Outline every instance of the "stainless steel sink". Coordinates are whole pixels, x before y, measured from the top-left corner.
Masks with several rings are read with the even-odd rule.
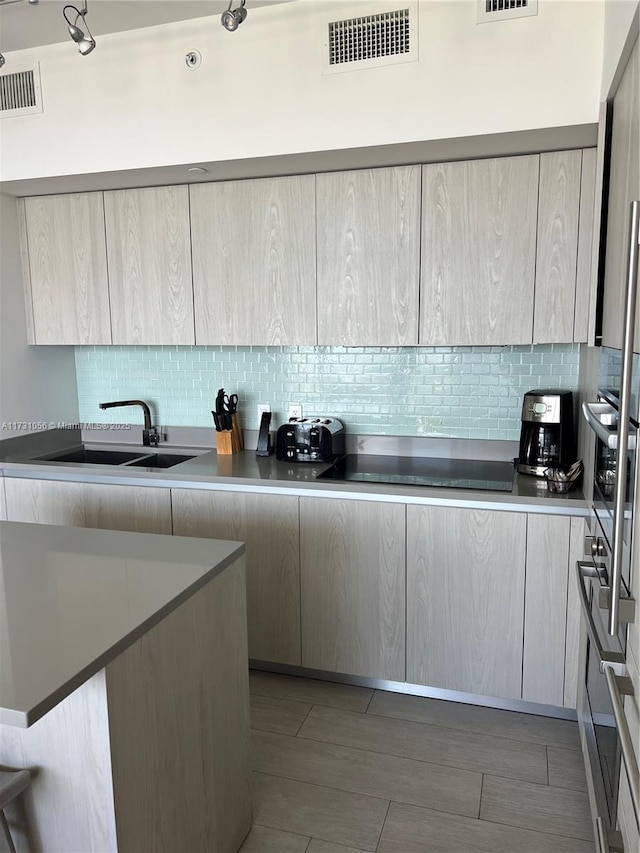
[[[125,467],[145,467],[166,469],[195,457],[192,455],[172,454],[164,453],[159,453],[140,458],[130,463]]]
[[[38,459],[42,461],[97,464],[114,465],[121,465],[136,459],[142,455],[141,452],[130,452],[106,450],[94,450],[83,448],[69,452],[65,452],[61,454]]]

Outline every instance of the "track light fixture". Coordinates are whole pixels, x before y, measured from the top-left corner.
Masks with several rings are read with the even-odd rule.
[[[72,5],[66,5],[63,9],[63,16],[68,25],[68,31],[71,38],[78,46],[78,50],[82,55],[86,55],[92,51],[95,47],[96,43],[89,29],[86,21],[87,7],[87,2],[84,0],[83,5],[81,10]],[[83,25],[89,35],[85,35],[84,31],[77,26],[79,18],[82,18]],[[76,15],[72,23],[67,14],[67,10],[72,10]]]
[[[235,31],[238,27],[247,17],[247,12],[245,5],[246,0],[241,0],[240,6],[236,9],[232,11],[232,7],[234,0],[230,0],[228,9],[222,13],[221,20],[222,25],[226,30],[231,32]]]

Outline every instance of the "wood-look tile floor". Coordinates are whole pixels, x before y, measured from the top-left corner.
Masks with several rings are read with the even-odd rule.
[[[240,850],[244,853],[543,853],[595,853],[577,725],[572,722],[384,692],[351,686],[251,671],[251,699],[254,827]]]

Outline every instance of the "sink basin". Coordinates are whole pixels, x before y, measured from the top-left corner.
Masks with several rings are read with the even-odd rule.
[[[160,453],[146,456],[128,464],[127,468],[136,467],[140,467],[159,468],[166,469],[195,457],[191,455]]]
[[[94,450],[82,448],[71,452],[66,452],[62,454],[49,457],[45,460],[40,461],[52,461],[60,463],[64,462],[115,465],[120,465],[140,457],[141,452],[131,452],[104,450]]]

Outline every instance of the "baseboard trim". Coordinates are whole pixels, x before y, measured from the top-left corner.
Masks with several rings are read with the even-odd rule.
[[[497,697],[493,697],[407,683],[342,674],[289,665],[250,659],[249,664],[250,669],[364,687],[379,690],[442,700],[447,701],[549,717],[577,721],[577,714],[575,709]]]

